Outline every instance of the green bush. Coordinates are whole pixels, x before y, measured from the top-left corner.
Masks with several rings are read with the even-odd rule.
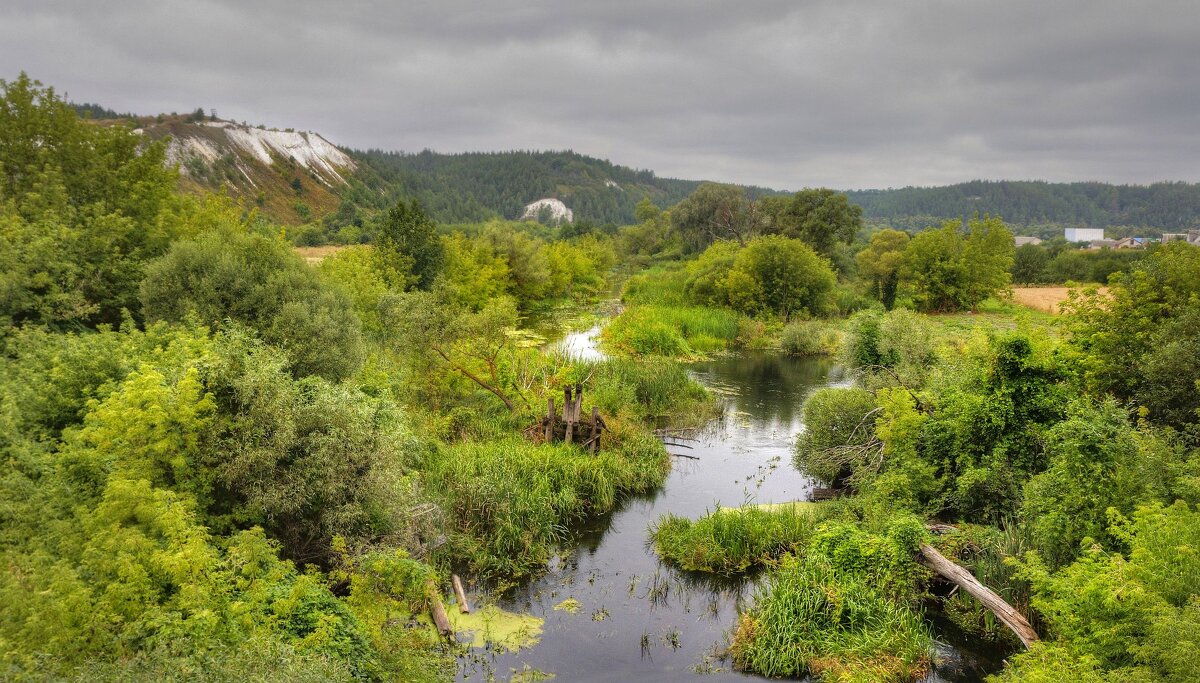
[[[832,324],[810,320],[798,320],[788,323],[783,329],[780,340],[783,351],[789,355],[804,357],[810,356],[833,355],[840,349],[842,342],[842,336],[838,327]]]
[[[350,376],[359,369],[364,355],[360,322],[347,295],[339,288],[326,283],[282,240],[226,228],[207,233],[194,240],[174,243],[166,255],[148,265],[139,291],[146,320],[179,322],[192,319],[220,330],[230,321],[245,325],[259,334],[263,340],[288,351],[293,372],[298,376],[313,374],[335,380]]]
[[[804,431],[797,437],[794,450],[794,463],[798,469],[824,482],[843,482],[864,467],[877,467],[881,458],[880,447],[874,433],[877,404],[871,392],[858,388],[822,388],[813,393],[805,402],[803,408]]]

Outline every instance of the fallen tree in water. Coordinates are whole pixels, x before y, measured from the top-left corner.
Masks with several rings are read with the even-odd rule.
[[[1014,632],[1026,647],[1039,640],[1039,636],[1020,612],[1006,602],[996,593],[978,581],[970,572],[947,558],[927,543],[920,546],[920,556],[922,564],[949,581],[960,587],[995,614],[998,619]]]

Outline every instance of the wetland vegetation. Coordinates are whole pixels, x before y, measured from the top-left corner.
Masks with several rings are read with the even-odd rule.
[[[334,251],[313,265],[294,253],[284,230],[227,197],[181,195],[162,142],[145,142],[126,127],[85,122],[51,90],[23,77],[4,84],[0,123],[0,413],[0,652],[3,677],[20,680],[241,680],[254,671],[278,680],[531,680],[544,675],[680,680],[702,672],[725,679],[754,674],[838,681],[1136,681],[1174,683],[1197,680],[1200,613],[1200,248],[1179,242],[1153,247],[1142,258],[1094,268],[1108,288],[1076,287],[1058,315],[1022,308],[1004,296],[1019,266],[1010,231],[999,217],[973,216],[910,233],[868,227],[845,195],[824,189],[753,198],[738,187],[704,184],[670,208],[638,203],[637,224],[610,231],[503,221],[439,226],[416,200],[396,202],[369,217],[374,243]],[[1042,638],[1027,650],[974,598],[953,589],[918,560],[924,544],[962,565],[1036,626]],[[600,451],[539,439],[538,421],[574,386],[607,425]],[[450,595],[451,575],[464,576],[476,611],[451,619],[461,638],[441,638],[427,614]],[[598,346],[581,355],[546,338],[599,326]],[[999,653],[993,660],[961,654],[977,646]],[[835,499],[804,505],[817,485]]]

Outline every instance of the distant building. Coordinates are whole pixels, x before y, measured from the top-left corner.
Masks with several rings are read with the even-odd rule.
[[[1200,245],[1200,230],[1190,230],[1186,233],[1163,233],[1161,240],[1164,243],[1179,241],[1195,245]]]
[[[1019,247],[1030,244],[1034,245],[1038,245],[1042,244],[1042,240],[1035,236],[1014,236],[1014,243],[1016,247]]]
[[[1147,238],[1137,237],[1126,237],[1116,241],[1112,248],[1118,249],[1141,248],[1145,247],[1148,242]]]
[[[1104,230],[1101,228],[1066,228],[1064,232],[1064,236],[1067,242],[1075,243],[1076,242],[1091,242],[1099,240],[1105,240]]]
[[[1090,241],[1087,248],[1090,249],[1115,248],[1119,240],[1105,239],[1095,239]]]

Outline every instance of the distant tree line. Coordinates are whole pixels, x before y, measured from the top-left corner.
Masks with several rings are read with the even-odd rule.
[[[862,207],[867,219],[883,219],[895,226],[908,229],[936,223],[941,219],[964,217],[978,213],[1004,216],[1007,222],[1014,225],[1049,225],[1052,232],[1061,233],[1061,226],[1132,226],[1162,230],[1178,230],[1200,226],[1200,183],[1166,182],[1147,185],[1115,185],[1097,182],[1051,183],[1040,181],[973,181],[942,187],[852,191],[847,194],[852,202]],[[902,219],[911,219],[920,225],[905,225]]]

